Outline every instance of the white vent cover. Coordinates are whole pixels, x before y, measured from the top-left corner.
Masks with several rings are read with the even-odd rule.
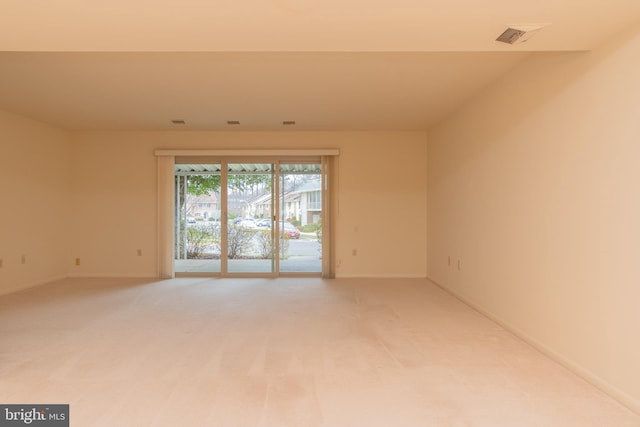
[[[517,44],[522,43],[528,40],[532,37],[541,29],[546,25],[518,25],[516,26],[510,26],[495,40],[497,41],[509,44]]]

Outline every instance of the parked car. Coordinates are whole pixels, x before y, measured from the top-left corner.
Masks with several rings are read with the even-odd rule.
[[[294,225],[287,221],[285,221],[282,227],[283,233],[289,236],[289,238],[298,239],[300,238],[300,232]]]
[[[252,219],[245,219],[241,221],[237,224],[237,225],[242,228],[246,228],[253,229],[257,228],[255,221]]]
[[[259,219],[255,221],[255,225],[259,228],[271,228],[271,220],[267,219]]]

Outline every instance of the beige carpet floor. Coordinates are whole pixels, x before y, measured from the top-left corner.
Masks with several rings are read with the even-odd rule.
[[[286,279],[181,279],[158,281],[111,279],[69,279],[0,297],[0,403],[70,403],[71,426],[337,426],[409,426],[506,426],[613,427],[640,426],[640,417],[426,280]]]

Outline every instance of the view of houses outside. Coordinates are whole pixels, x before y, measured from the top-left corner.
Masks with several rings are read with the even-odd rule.
[[[185,205],[186,211],[186,217],[189,222],[197,221],[220,220],[220,214],[219,197],[215,192],[211,194],[199,195],[198,196],[192,195],[187,195],[187,200]]]
[[[308,181],[299,183],[288,183],[287,187],[281,196],[281,205],[282,217],[291,222],[299,226],[304,226],[310,224],[318,224],[321,220],[322,207],[321,192],[321,181],[319,176],[311,175]],[[271,212],[272,198],[270,191],[262,195],[251,200],[247,201],[245,209],[243,211],[242,216],[248,218],[268,218]]]
[[[279,252],[275,258],[275,249],[272,216],[274,200],[272,196],[271,171],[260,174],[229,174],[227,193],[228,214],[227,243],[228,272],[273,272],[273,262],[277,257],[280,272],[321,272],[321,229],[322,205],[321,176],[316,174],[281,174],[279,202],[280,212],[278,225],[280,230]],[[184,174],[176,177],[176,272],[220,272],[221,246],[222,242],[220,230],[221,198],[219,185],[220,177],[213,175]],[[190,191],[190,182],[195,182],[202,188],[202,181],[212,180],[209,191]]]

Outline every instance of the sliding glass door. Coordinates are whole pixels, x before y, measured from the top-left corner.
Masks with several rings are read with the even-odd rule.
[[[229,163],[227,167],[226,184],[226,209],[228,222],[226,243],[227,251],[227,272],[251,274],[256,273],[276,273],[276,258],[274,234],[274,216],[273,195],[275,180],[275,168],[273,163]]]
[[[275,159],[268,161],[256,161],[252,159],[221,159],[216,162],[198,162],[196,158],[183,159],[177,158],[175,166],[175,273],[182,275],[244,275],[249,276],[306,275],[320,275],[323,271],[323,234],[324,178],[320,159],[297,160]]]
[[[221,164],[183,164],[175,165],[175,202],[174,247],[175,259],[174,268],[177,273],[221,273],[221,267]]]
[[[322,273],[322,181],[321,166],[320,162],[304,163],[286,163],[282,162],[279,169],[279,212],[278,221],[280,241],[279,262],[280,272],[315,273]]]

